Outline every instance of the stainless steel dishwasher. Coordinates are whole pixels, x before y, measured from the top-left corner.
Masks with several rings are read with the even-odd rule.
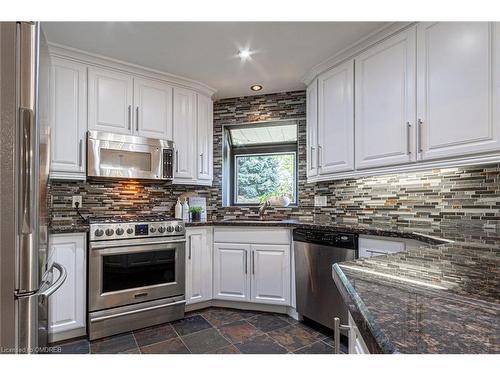
[[[334,330],[334,318],[339,316],[341,324],[348,324],[347,309],[332,277],[332,265],[339,262],[353,260],[358,257],[358,235],[354,234],[308,229],[295,229],[293,232],[295,263],[296,295],[296,307],[299,314]]]

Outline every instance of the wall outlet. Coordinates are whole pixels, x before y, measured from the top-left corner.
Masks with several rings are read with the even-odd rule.
[[[82,196],[78,195],[74,195],[73,197],[72,195],[72,207],[75,208],[76,208],[75,202],[76,203],[77,201],[79,205],[78,208],[81,208],[82,206]]]
[[[315,196],[314,199],[314,206],[317,207],[323,207],[327,206],[327,197],[325,196]]]

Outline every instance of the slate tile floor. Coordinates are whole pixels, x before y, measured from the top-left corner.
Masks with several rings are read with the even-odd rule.
[[[299,322],[285,315],[259,312],[220,308],[208,308],[203,310],[187,313],[184,319],[169,323],[90,342],[84,339],[64,343],[60,345],[60,353],[73,354],[103,354],[107,353],[138,354],[202,354],[206,353],[219,354],[283,354],[287,353],[306,354],[333,354],[333,346],[332,332],[316,325]],[[347,352],[345,346],[341,345],[342,351]]]

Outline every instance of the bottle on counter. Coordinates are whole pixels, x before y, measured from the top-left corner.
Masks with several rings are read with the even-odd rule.
[[[180,198],[178,198],[175,207],[175,218],[178,219],[182,219],[183,217],[183,211],[182,205],[180,201]]]
[[[182,220],[186,222],[189,222],[189,206],[186,198],[182,206]]]

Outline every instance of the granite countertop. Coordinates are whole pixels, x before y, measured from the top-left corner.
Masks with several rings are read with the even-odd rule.
[[[89,230],[89,225],[86,223],[76,223],[70,224],[64,223],[66,224],[53,224],[49,225],[49,233],[52,234],[76,233],[81,233],[90,231]]]
[[[334,221],[302,221],[290,219],[280,220],[264,220],[227,219],[220,220],[186,223],[186,227],[197,226],[256,226],[275,227],[306,228],[327,230],[369,235],[413,239],[431,244],[436,244],[453,241],[471,242],[478,243],[496,244],[500,243],[500,230],[496,229],[486,229],[482,227],[472,227],[466,224],[454,226],[431,226],[425,225],[417,226],[404,223],[396,224],[383,224],[379,223],[367,224],[359,224]]]
[[[500,353],[500,241],[492,245],[473,243],[456,242],[434,246],[425,246],[403,252],[346,262],[333,265],[333,277],[365,342],[372,353]]]
[[[423,246],[403,252],[346,262],[333,265],[333,277],[370,351],[374,353],[500,353],[500,231],[496,229],[488,230],[467,225],[449,227],[410,226],[405,223],[388,225],[378,223],[368,224],[354,224],[330,221],[264,220],[227,219],[223,220],[186,223],[186,227],[209,226],[255,226],[299,228],[310,228],[372,235],[415,239],[427,243]],[[50,233],[88,232],[89,226],[85,223],[65,225],[61,223],[50,227]]]
[[[225,219],[223,220],[212,220],[197,222],[189,222],[185,223],[185,227],[212,226],[254,226],[275,227],[306,228],[336,231],[343,231],[353,233],[369,235],[413,239],[432,244],[441,243],[446,240],[452,241],[475,242],[492,244],[496,244],[500,243],[500,230],[496,229],[489,230],[481,227],[470,227],[469,225],[457,226],[446,226],[446,227],[422,225],[423,226],[408,225],[407,223],[391,224],[383,224],[379,223],[367,224],[362,224],[348,223],[337,221],[304,221],[289,219],[280,220],[236,219]],[[89,232],[89,225],[80,221],[76,223],[53,223],[49,228],[50,233],[64,233]]]

